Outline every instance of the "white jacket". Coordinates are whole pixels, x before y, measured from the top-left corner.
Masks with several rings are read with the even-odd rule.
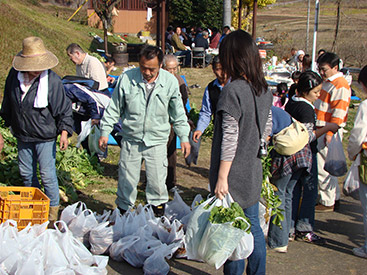
[[[351,132],[349,139],[348,147],[347,149],[348,155],[351,160],[354,160],[355,158],[359,153],[362,149],[362,144],[366,142],[367,142],[367,100],[364,100],[360,105],[357,112],[355,117],[354,126]]]

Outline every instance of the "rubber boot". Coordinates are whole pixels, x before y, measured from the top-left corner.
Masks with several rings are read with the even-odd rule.
[[[59,206],[50,206],[49,215],[49,223],[48,228],[52,229],[54,228],[54,224],[58,219]]]

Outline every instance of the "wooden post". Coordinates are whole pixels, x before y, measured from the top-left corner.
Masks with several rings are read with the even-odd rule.
[[[164,0],[162,0],[161,11],[162,16],[161,31],[162,35],[161,38],[162,43],[161,48],[164,54],[165,52],[165,33],[166,17],[166,1]]]
[[[242,21],[242,0],[239,0],[239,14],[238,25],[238,29],[241,29]]]
[[[253,21],[252,36],[255,41],[256,39],[256,24],[257,8],[257,0],[254,0],[253,7]]]
[[[162,1],[158,0],[157,0],[156,13],[156,18],[157,22],[156,27],[156,46],[158,47],[162,46],[160,45],[161,39],[161,29],[160,24],[161,26],[161,21],[160,2]]]

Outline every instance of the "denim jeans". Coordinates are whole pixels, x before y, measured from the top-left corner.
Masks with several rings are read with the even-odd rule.
[[[317,158],[317,154],[313,152],[312,157],[312,163],[311,174],[307,175],[303,175],[298,181],[293,191],[292,210],[292,219],[290,232],[295,234],[294,230],[302,232],[308,232],[313,231],[314,225],[315,209],[315,205],[317,200],[318,192],[318,179]]]
[[[56,141],[40,142],[23,142],[18,139],[18,150],[19,170],[25,186],[30,187],[35,187],[39,188],[41,187],[37,177],[37,163],[39,163],[39,167],[41,179],[44,186],[45,194],[50,198],[50,206],[59,206],[59,189],[55,166],[56,152]]]
[[[282,247],[288,245],[288,241],[289,233],[291,225],[292,209],[292,196],[294,187],[304,170],[305,169],[300,169],[293,173],[275,180],[273,180],[273,184],[279,189],[275,193],[275,195],[278,195],[280,200],[281,200],[281,204],[279,208],[284,210],[284,220],[280,222],[282,228],[272,223],[274,217],[271,218],[269,226],[268,237],[268,243],[271,248]]]
[[[254,238],[254,249],[252,253],[248,258],[247,266],[246,270],[246,274],[251,275],[261,275],[266,273],[266,248],[264,234],[260,226],[259,217],[259,203],[257,203],[252,206],[245,209],[244,210],[245,215],[250,219],[251,225],[251,232]],[[231,261],[227,260],[224,265],[224,274],[229,275],[242,275],[244,271],[245,264],[244,260],[235,261]]]
[[[364,235],[365,239],[364,246],[366,252],[367,250],[367,185],[360,182],[359,192],[363,215],[364,231]]]

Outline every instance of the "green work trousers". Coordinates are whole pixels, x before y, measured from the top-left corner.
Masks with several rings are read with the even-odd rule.
[[[167,145],[164,144],[148,147],[142,142],[126,141],[122,139],[118,172],[118,186],[116,203],[118,207],[125,210],[134,205],[137,195],[137,186],[139,182],[142,160],[144,160],[147,180],[146,193],[146,198],[148,203],[154,206],[157,206],[168,201],[168,192],[165,184],[167,173]]]

